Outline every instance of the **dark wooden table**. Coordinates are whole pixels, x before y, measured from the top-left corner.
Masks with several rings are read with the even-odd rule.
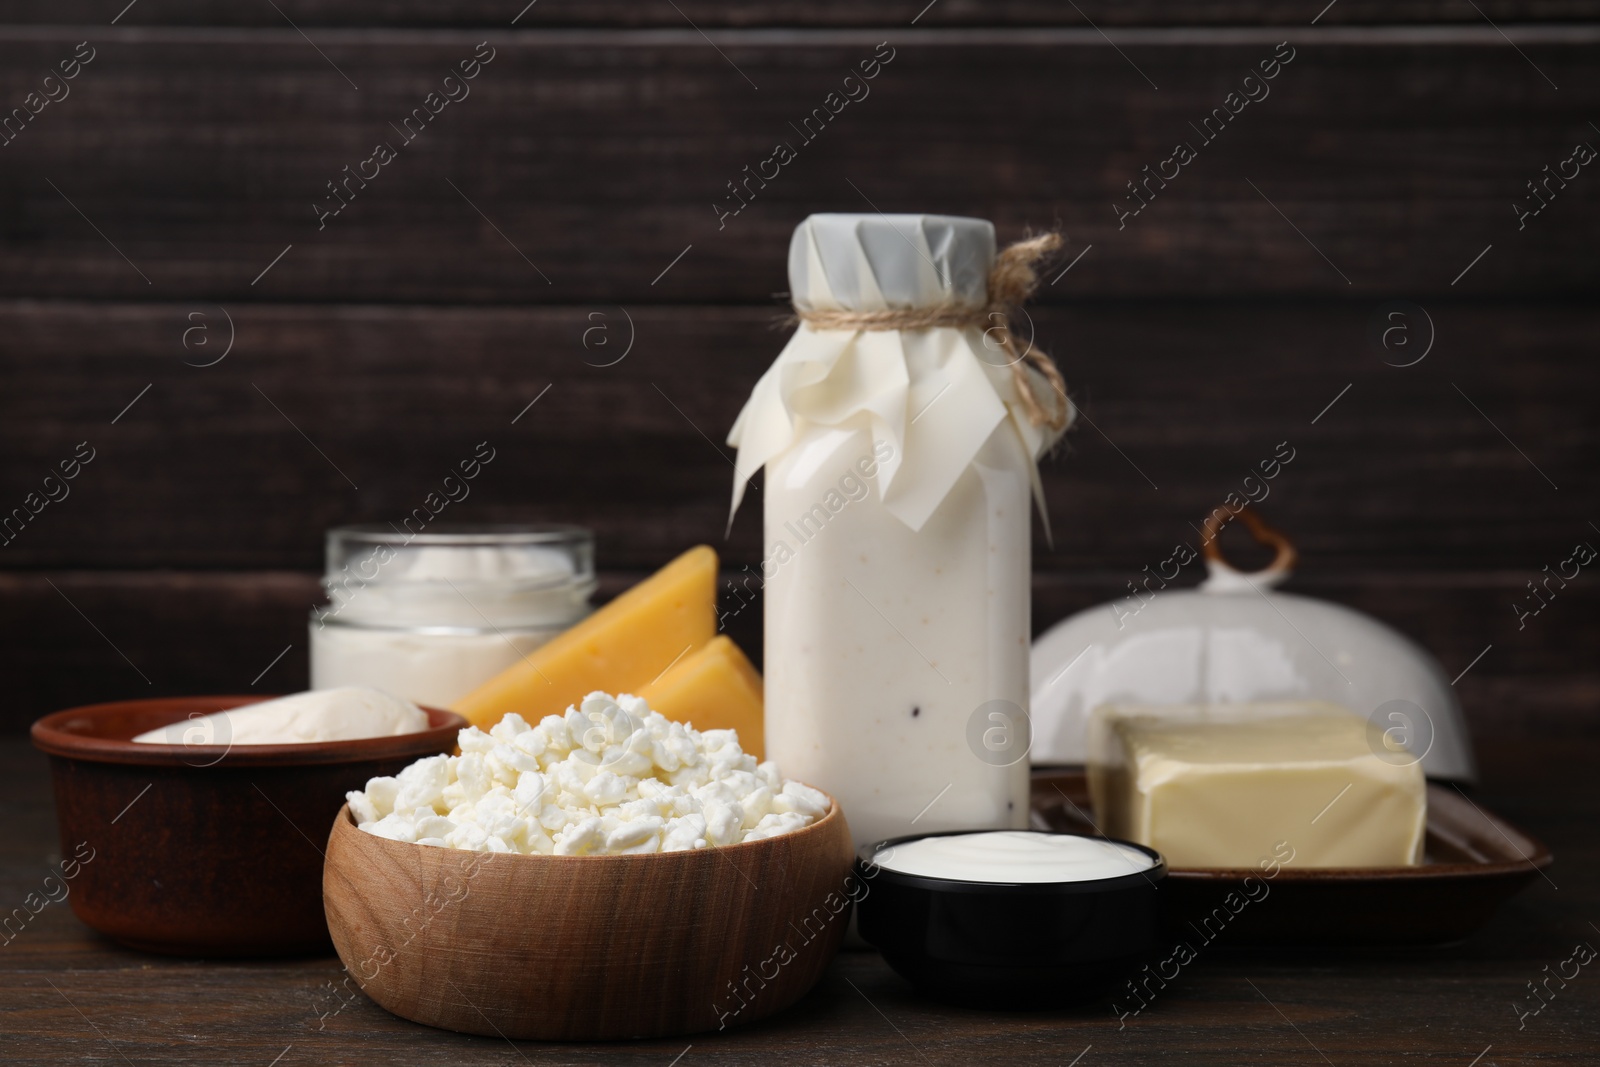
[[[1074,1010],[1013,1014],[960,1010],[920,1000],[871,952],[849,952],[838,958],[813,994],[777,1018],[725,1033],[616,1045],[549,1045],[460,1035],[406,1023],[361,998],[340,1005],[327,991],[341,970],[333,957],[285,961],[216,962],[148,956],[119,948],[80,925],[65,902],[50,904],[0,949],[0,1063],[245,1064],[249,1065],[529,1063],[730,1064],[963,1064],[985,1062],[1067,1065],[1132,1064],[1491,1064],[1600,1062],[1600,962],[1583,968],[1535,1015],[1517,1016],[1531,1007],[1529,984],[1556,970],[1580,942],[1600,946],[1600,793],[1594,785],[1600,740],[1480,743],[1485,781],[1476,799],[1550,844],[1557,863],[1466,944],[1435,950],[1306,955],[1243,953],[1212,946],[1146,1011],[1122,1027],[1104,1004]],[[45,761],[20,738],[0,740],[0,903],[7,911],[38,890],[59,856]]]

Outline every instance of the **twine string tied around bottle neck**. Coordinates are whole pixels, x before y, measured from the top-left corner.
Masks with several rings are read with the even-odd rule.
[[[1007,357],[1019,401],[1033,426],[1047,426],[1058,432],[1066,428],[1070,408],[1064,381],[1052,358],[1030,341],[1021,352],[1012,335],[1011,317],[1032,295],[1040,282],[1035,267],[1061,248],[1062,239],[1058,233],[1048,233],[1012,243],[998,254],[987,279],[988,303],[977,305],[949,302],[920,306],[864,311],[840,309],[795,309],[795,319],[819,330],[854,330],[887,331],[935,328],[976,328],[984,333],[986,345],[991,337]],[[1039,400],[1037,381],[1026,372],[1031,366],[1057,394],[1047,405]]]

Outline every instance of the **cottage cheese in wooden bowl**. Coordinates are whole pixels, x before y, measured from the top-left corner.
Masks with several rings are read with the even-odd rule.
[[[329,838],[323,897],[336,948],[352,976],[376,1002],[404,1018],[449,1029],[535,1039],[612,1039],[714,1030],[764,1017],[794,1002],[813,985],[839,946],[854,903],[868,890],[853,874],[850,830],[833,799],[743,752],[734,730],[700,730],[665,719],[637,697],[592,693],[564,713],[533,723],[509,714],[486,733],[472,726],[459,732],[460,754],[423,759],[350,795]]]
[[[477,851],[573,855],[615,855],[668,852],[755,841],[802,829],[826,814],[831,803],[825,794],[801,783],[783,780],[774,762],[760,763],[741,750],[734,730],[699,731],[654,712],[639,697],[594,692],[562,716],[550,715],[533,727],[513,712],[487,732],[472,726],[459,732],[460,755],[421,759],[396,776],[371,780],[365,790],[348,794],[349,807],[361,830],[392,840]]]

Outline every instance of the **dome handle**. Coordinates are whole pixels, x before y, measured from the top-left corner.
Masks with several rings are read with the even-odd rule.
[[[1297,550],[1285,535],[1269,525],[1249,506],[1245,505],[1228,517],[1241,519],[1256,542],[1276,550],[1275,558],[1262,570],[1248,573],[1240,571],[1228,563],[1221,550],[1219,536],[1229,518],[1218,519],[1215,509],[1204,521],[1204,537],[1201,550],[1207,566],[1208,576],[1199,587],[1200,592],[1219,593],[1258,590],[1263,586],[1271,588],[1280,584],[1289,577],[1297,560]]]

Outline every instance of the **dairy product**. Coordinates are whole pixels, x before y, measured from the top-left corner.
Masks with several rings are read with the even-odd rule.
[[[876,851],[872,862],[888,870],[919,876],[980,883],[1060,883],[1114,878],[1149,871],[1157,862],[1143,852],[1126,844],[1081,836],[1024,831],[993,831],[928,837],[901,842]]]
[[[361,830],[393,840],[478,851],[576,855],[613,855],[679,851],[759,840],[801,829],[829,812],[830,798],[814,788],[782,778],[775,765],[744,753],[733,730],[701,730],[668,720],[637,696],[593,692],[561,715],[549,715],[532,727],[517,712],[504,715],[487,733],[473,726],[459,733],[460,755],[423,758],[392,777],[375,778],[347,797],[350,811]]]
[[[249,745],[309,743],[402,735],[427,729],[428,715],[410,701],[373,688],[342,687],[300,693],[183,720],[136,736],[134,742],[191,745]]]
[[[698,545],[591,615],[450,705],[476,726],[487,729],[510,711],[531,718],[560,713],[586,693],[604,687],[613,692],[635,692],[658,678],[663,672],[715,636],[717,554],[709,547]]]
[[[1419,761],[1379,728],[1351,712],[1329,703],[1099,708],[1091,727],[1090,787],[1102,831],[1158,849],[1173,867],[1253,867],[1282,845],[1292,848],[1296,867],[1376,867],[1413,865],[1421,861],[1426,825],[1426,784]]]
[[[313,624],[311,647],[313,651],[312,688],[383,683],[427,706],[446,707],[544,644],[559,631],[447,631],[427,632],[332,625],[318,631]]]
[[[387,527],[355,526],[329,531],[325,586],[330,604],[314,611],[309,625],[312,689],[362,684],[381,687],[426,705],[447,707],[581,619],[595,585],[589,532],[569,527],[436,527],[418,534]]]
[[[831,791],[846,809],[858,844],[921,831],[1027,826],[1029,789],[1026,738],[991,763],[975,750],[967,726],[977,714],[983,731],[1012,724],[987,720],[983,705],[1025,709],[1028,703],[1030,503],[1022,449],[998,431],[973,467],[957,481],[945,503],[919,531],[910,529],[870,499],[842,510],[774,572],[765,587],[766,750],[788,770]],[[769,556],[794,538],[784,526],[853,469],[856,457],[872,454],[869,434],[856,430],[838,447],[826,439],[804,442],[770,465],[763,493]]]
[[[766,752],[790,772],[831,792],[846,811],[858,845],[920,831],[1028,826],[1028,674],[1030,630],[1030,494],[1036,483],[1035,459],[1057,432],[1030,421],[1019,394],[1017,361],[988,346],[984,331],[969,325],[910,329],[818,328],[804,322],[751,395],[728,440],[739,447],[735,507],[746,479],[763,465]],[[828,216],[808,218],[791,243],[789,273],[796,309],[891,314],[902,309],[982,307],[988,299],[988,271],[995,258],[993,227],[981,220],[928,216]],[[1060,412],[1067,402],[1043,385],[1045,399]]]
[[[733,640],[722,634],[680,660],[657,679],[639,690],[638,695],[671,720],[696,723],[702,729],[734,729],[745,751],[761,760],[764,756],[764,736],[762,679]]]

